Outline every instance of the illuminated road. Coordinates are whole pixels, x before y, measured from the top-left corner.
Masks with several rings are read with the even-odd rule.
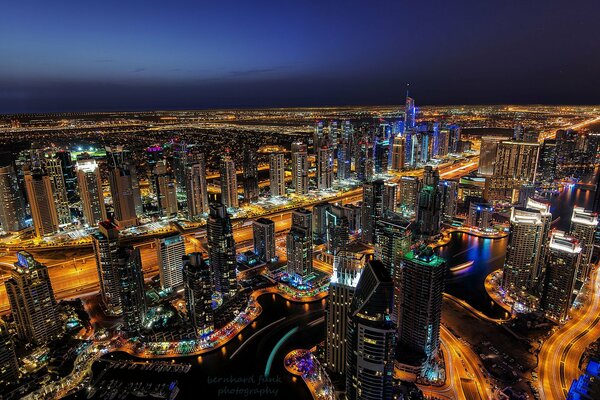
[[[561,400],[565,399],[572,381],[580,375],[579,362],[586,348],[593,342],[600,337],[600,268],[596,268],[591,277],[582,302],[584,306],[579,310],[573,310],[570,320],[547,339],[542,346],[539,355],[539,378],[541,397],[548,400]]]

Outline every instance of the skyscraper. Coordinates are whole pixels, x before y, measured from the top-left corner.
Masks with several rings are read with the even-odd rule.
[[[14,344],[5,324],[0,322],[0,388],[7,388],[18,380],[19,376],[19,367],[16,356]]]
[[[139,248],[127,247],[119,247],[116,253],[116,262],[118,270],[119,282],[119,292],[125,329],[131,332],[135,332],[140,330],[144,323],[146,312],[145,293],[144,282],[140,252]]]
[[[506,140],[506,137],[488,136],[483,136],[481,139],[479,164],[478,169],[478,174],[486,176],[490,176],[494,173],[494,169],[496,161],[496,157],[498,149],[498,145],[502,140]]]
[[[207,241],[209,261],[214,286],[216,291],[220,293],[223,298],[233,297],[237,292],[237,278],[236,273],[237,263],[235,243],[233,236],[233,231],[230,218],[225,205],[211,205],[209,216],[207,223]]]
[[[44,344],[61,333],[63,329],[47,267],[35,260],[32,255],[24,251],[18,251],[17,260],[11,272],[11,276],[5,283],[6,290],[12,315],[17,329],[17,335],[21,340],[38,344]]]
[[[552,215],[550,211],[550,202],[540,199],[536,199],[529,197],[526,202],[526,209],[539,210],[542,223],[541,239],[541,251],[539,257],[539,265],[534,276],[532,276],[534,285],[538,286],[542,284],[540,280],[544,272],[547,249],[552,222]]]
[[[85,222],[90,226],[94,226],[107,219],[107,215],[104,200],[102,185],[99,168],[95,160],[91,159],[81,159],[76,162],[76,173],[80,192],[80,196]]]
[[[375,400],[392,399],[392,384],[394,368],[395,326],[390,317],[390,313],[393,302],[393,284],[392,279],[385,267],[380,261],[371,261],[364,267],[351,302],[347,328],[346,341],[347,352],[346,359],[346,399],[352,400],[356,399]]]
[[[317,186],[319,190],[326,190],[331,188],[333,184],[333,153],[331,148],[327,146],[324,146],[318,149],[317,158]]]
[[[489,204],[485,203],[471,202],[469,206],[469,213],[466,221],[468,226],[484,230],[492,228],[493,224],[492,225],[493,207]]]
[[[565,233],[560,231],[553,231],[549,242],[546,266],[545,283],[541,301],[541,308],[547,318],[557,323],[563,323],[566,319],[574,297],[573,293],[581,256],[582,247],[576,238],[565,235]]]
[[[398,324],[401,316],[402,286],[402,258],[407,254],[410,249],[412,236],[410,220],[401,217],[397,214],[389,213],[376,222],[376,233],[375,258],[381,261],[392,277],[394,284],[394,301],[391,313],[393,321]]]
[[[392,148],[392,154],[391,169],[394,171],[400,171],[404,169],[406,148],[405,150],[406,141],[405,137],[399,135],[394,138]]]
[[[124,228],[137,225],[138,221],[138,216],[136,206],[137,202],[141,203],[139,187],[134,191],[134,180],[137,184],[137,177],[133,171],[125,166],[109,168],[109,183],[113,204],[115,221],[120,227]]]
[[[541,146],[539,159],[538,166],[538,176],[540,181],[553,182],[556,176],[557,160],[557,144],[556,139],[545,139]]]
[[[293,143],[292,146],[292,186],[297,195],[306,195],[308,192],[308,158],[306,145],[301,143]]]
[[[271,197],[276,197],[285,196],[286,192],[285,187],[285,162],[283,153],[279,153],[275,154],[270,154],[269,159],[269,171],[270,191]]]
[[[594,235],[598,225],[598,216],[597,214],[579,207],[574,207],[571,220],[570,235],[577,239],[582,250],[581,253],[581,258],[577,275],[577,279],[583,282],[588,278],[591,270],[591,263],[594,244]]]
[[[402,176],[400,182],[400,205],[402,214],[408,216],[412,216],[416,214],[417,206],[418,205],[419,193],[421,189],[421,182],[418,178],[414,177],[406,176]]]
[[[326,315],[326,358],[327,368],[334,373],[339,374],[343,374],[346,366],[346,360],[347,344],[346,335],[351,301],[363,267],[352,263],[340,262],[334,262],[334,268],[329,287],[329,294],[327,302]],[[337,261],[344,257],[343,255],[337,255]]]
[[[177,189],[176,181],[172,174],[168,172],[166,162],[163,160],[157,162],[153,171],[154,185],[159,208],[161,215],[166,217],[175,216],[178,212]]]
[[[362,241],[366,243],[374,243],[375,237],[375,224],[377,220],[383,213],[383,204],[384,180],[374,180],[374,181],[363,183],[363,199],[361,212],[362,216]]]
[[[313,150],[316,157],[318,153],[319,149],[323,146],[327,144],[325,135],[324,126],[324,122],[322,121],[317,121],[315,125],[315,128],[313,136]]]
[[[416,126],[416,112],[415,103],[413,98],[407,96],[405,104],[405,115],[404,126],[405,130],[412,129]]]
[[[30,205],[34,228],[37,237],[41,237],[53,234],[57,232],[59,228],[59,221],[54,200],[50,178],[39,170],[34,170],[33,172],[25,175],[25,183],[28,200]]]
[[[541,213],[537,210],[513,207],[510,219],[510,232],[503,272],[502,286],[515,300],[529,305],[532,301],[528,299],[535,286],[535,279],[538,275],[542,251],[544,224]]]
[[[92,234],[92,240],[98,273],[101,299],[104,307],[109,314],[118,315],[122,314],[119,284],[120,279],[117,261],[117,253],[119,246],[119,238],[118,227],[113,223],[109,221],[103,221],[98,225],[98,230]]]
[[[227,154],[222,157],[220,165],[220,173],[221,195],[221,203],[227,208],[238,208],[237,178],[235,166],[233,159]]]
[[[78,200],[77,181],[73,162],[71,152],[66,150],[60,150],[55,153],[55,157],[60,161],[62,171],[67,193],[67,198],[69,202],[74,202]]]
[[[65,180],[61,164],[61,160],[57,158],[44,158],[44,169],[50,180],[53,198],[59,222],[59,225],[71,224],[71,220],[68,197]]]
[[[322,202],[313,206],[312,217],[312,229],[313,237],[317,244],[325,243],[327,234],[327,214],[331,209],[332,205],[328,202]]]
[[[186,180],[187,214],[189,219],[195,219],[209,212],[208,192],[207,188],[206,173],[204,154],[198,153],[190,163],[187,169]]]
[[[174,176],[176,184],[177,191],[181,193],[186,193],[187,183],[186,175],[189,163],[188,145],[186,141],[177,139],[172,141],[171,145],[173,158],[173,162],[172,163]]]
[[[14,167],[10,160],[6,160],[0,163],[0,194],[0,224],[3,230],[7,232],[16,232],[26,228],[25,203]]]
[[[261,260],[265,262],[270,262],[276,258],[275,229],[275,224],[271,219],[265,218],[260,218],[253,222],[253,236],[254,252],[259,258]]]
[[[244,200],[247,202],[253,202],[258,200],[259,194],[258,169],[257,154],[255,147],[249,147],[244,151],[243,166],[243,178]],[[236,183],[236,191],[237,189],[237,181]]]
[[[210,333],[214,328],[212,304],[212,295],[213,293],[210,268],[208,261],[204,259],[202,253],[192,253],[183,257],[183,269],[184,291],[188,317],[199,335],[204,335]]]
[[[387,182],[384,184],[383,203],[383,208],[384,212],[396,212],[398,194],[399,194],[398,184],[393,182]]]
[[[440,346],[439,336],[446,264],[444,259],[434,254],[433,249],[423,246],[421,248],[408,252],[403,258],[402,285],[402,313],[399,326],[399,342],[407,348],[425,357],[425,360],[430,360],[436,356]]]
[[[155,239],[157,252],[160,276],[161,287],[166,290],[178,290],[183,284],[182,258],[185,254],[185,244],[181,235],[177,234],[168,237]]]
[[[417,212],[417,227],[421,235],[432,236],[439,235],[441,218],[441,194],[439,190],[439,173],[437,169],[434,169],[430,166],[426,166],[424,171],[423,186],[419,193]]]
[[[438,188],[440,192],[441,196],[442,204],[442,221],[452,221],[455,217],[457,213],[457,209],[458,193],[459,183],[456,181],[444,180],[439,182]]]
[[[339,180],[351,178],[352,156],[352,140],[354,132],[353,131],[354,129],[350,121],[343,121],[342,133],[337,150],[337,176]]]
[[[305,209],[297,209],[292,212],[292,226],[286,237],[287,267],[287,272],[290,276],[299,281],[303,281],[312,271],[313,267],[312,213]]]

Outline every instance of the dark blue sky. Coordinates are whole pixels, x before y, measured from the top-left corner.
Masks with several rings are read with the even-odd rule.
[[[218,0],[173,1],[131,0],[109,1],[37,1],[19,0],[3,6],[0,27],[0,113],[55,111],[165,109],[225,107],[256,107],[402,103],[407,81],[418,104],[501,103],[600,103],[600,0],[557,1],[497,0],[461,1],[308,1]]]

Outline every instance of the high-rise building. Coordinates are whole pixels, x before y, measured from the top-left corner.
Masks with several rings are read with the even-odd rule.
[[[214,328],[214,322],[212,304],[213,284],[212,286],[210,267],[208,261],[204,259],[202,253],[192,253],[183,257],[183,269],[184,291],[188,318],[196,330],[197,334],[201,336],[210,333]]]
[[[91,159],[85,160],[78,160],[76,164],[76,170],[84,218],[86,223],[90,226],[94,226],[107,219],[107,215],[104,200],[102,185],[99,168],[95,160]]]
[[[7,388],[18,380],[19,376],[19,367],[15,351],[15,347],[11,337],[7,330],[6,326],[3,322],[0,326],[0,388]]]
[[[581,254],[581,258],[577,275],[577,279],[583,282],[589,277],[591,269],[591,263],[594,244],[594,237],[598,224],[598,216],[597,214],[579,207],[574,207],[571,220],[570,235],[577,239],[582,249]]]
[[[538,181],[552,182],[556,178],[557,158],[557,144],[556,139],[545,139],[541,146],[539,159],[538,166]]]
[[[21,340],[38,344],[43,344],[54,338],[61,333],[63,329],[47,267],[35,260],[32,255],[24,251],[18,251],[17,256],[17,261],[12,269],[10,278],[4,282],[11,311],[17,330],[17,335]]]
[[[339,374],[344,374],[346,363],[347,343],[346,336],[351,301],[363,266],[348,262],[340,262],[341,259],[345,259],[345,255],[338,253],[334,267],[329,287],[329,294],[327,302],[326,315],[326,360],[327,368],[334,373]]]
[[[503,140],[507,140],[505,137],[489,136],[483,136],[481,139],[480,152],[480,156],[478,170],[478,174],[485,176],[489,176],[493,175],[496,161],[496,157],[498,148],[498,144]]]
[[[436,356],[440,346],[439,337],[441,318],[441,313],[446,267],[445,260],[434,253],[433,249],[424,246],[406,254],[403,261],[402,282],[402,299],[399,329],[399,342],[407,348],[425,357],[426,360],[430,360]]]
[[[391,312],[392,318],[395,323],[399,322],[401,314],[402,288],[402,259],[410,250],[412,234],[410,227],[411,221],[396,214],[389,213],[377,221],[376,226],[376,233],[375,258],[381,260],[383,264],[388,270],[394,281],[394,306]]]
[[[285,185],[285,162],[283,153],[279,153],[275,154],[271,154],[269,157],[269,171],[270,193],[271,197],[276,197],[285,196],[286,192]]]
[[[253,147],[250,147],[245,150],[243,160],[243,183],[244,201],[251,202],[258,201],[259,193],[257,150]]]
[[[115,221],[120,227],[124,228],[137,225],[138,221],[138,216],[136,206],[137,202],[141,203],[139,187],[134,191],[134,181],[137,182],[137,177],[132,169],[125,166],[115,167],[109,169],[109,183],[113,204]]]
[[[398,197],[399,191],[398,184],[393,182],[386,182],[384,186],[383,201],[383,212],[396,212],[396,209],[398,201]]]
[[[120,315],[122,311],[119,284],[120,279],[117,261],[117,253],[119,246],[119,238],[118,227],[113,223],[109,221],[103,221],[98,225],[98,230],[92,234],[92,240],[99,279],[100,293],[103,305],[109,314],[116,315]]]
[[[26,227],[25,203],[22,192],[19,186],[18,178],[13,165],[10,160],[0,161],[0,226],[6,232],[18,232]]]
[[[416,112],[415,103],[413,98],[407,96],[405,104],[405,113],[404,126],[405,130],[409,130],[414,128],[416,124]]]
[[[457,181],[443,180],[439,182],[438,188],[441,194],[442,206],[442,221],[452,221],[455,217],[457,213],[458,192],[459,184]]]
[[[155,239],[158,261],[160,277],[161,287],[166,290],[178,290],[183,284],[182,258],[185,254],[185,244],[181,235],[177,234],[168,237]]]
[[[404,169],[406,148],[405,150],[406,142],[405,137],[399,135],[394,138],[392,148],[392,152],[391,171],[400,171]]]
[[[153,171],[154,186],[159,208],[161,215],[168,217],[177,215],[178,210],[177,191],[177,185],[175,179],[172,174],[168,172],[166,162],[163,160],[157,162]]]
[[[439,173],[437,169],[434,169],[430,166],[426,166],[424,171],[423,186],[419,193],[417,212],[417,228],[422,235],[429,236],[434,236],[438,234],[440,230],[441,215],[442,201],[441,194],[439,190]]]
[[[233,159],[227,154],[222,157],[220,165],[220,173],[221,195],[221,203],[227,208],[238,208],[237,178],[235,166]]]
[[[528,209],[537,210],[540,212],[541,220],[543,225],[541,233],[541,252],[539,258],[539,266],[536,273],[533,277],[534,281],[534,285],[541,285],[542,283],[540,280],[544,272],[544,263],[546,256],[547,249],[552,222],[552,214],[550,211],[550,202],[540,199],[536,199],[529,197],[527,199],[525,207]]]
[[[536,185],[534,184],[523,184],[519,189],[519,199],[517,204],[522,207],[527,207],[527,203],[529,199],[535,199],[536,197]]]
[[[259,218],[253,222],[253,236],[254,252],[259,258],[261,260],[265,262],[272,262],[276,257],[275,230],[275,223],[271,219],[265,218]]]
[[[209,209],[208,193],[206,177],[206,171],[204,154],[198,153],[195,157],[189,164],[187,169],[186,180],[187,214],[189,219],[195,219],[208,213]]]
[[[184,140],[173,140],[171,144],[172,154],[173,158],[172,163],[173,170],[177,191],[181,193],[186,193],[187,183],[186,177],[189,163],[188,143]]]
[[[413,176],[403,176],[400,180],[400,207],[402,214],[409,216],[415,215],[417,211],[417,206],[419,203],[419,193],[421,190],[421,181],[417,178]]]
[[[121,298],[121,306],[124,323],[124,327],[127,331],[134,332],[140,330],[143,326],[147,310],[145,300],[144,276],[143,278],[141,257],[139,248],[127,247],[119,247],[116,253],[116,262],[118,270],[119,282],[119,294]]]
[[[572,382],[566,400],[590,400],[600,398],[600,361],[597,357],[593,357],[589,361],[584,375],[582,375],[577,379]]]
[[[364,243],[374,243],[375,237],[375,224],[378,218],[380,218],[383,213],[383,204],[384,180],[374,180],[374,181],[363,183],[363,199],[361,212],[362,216],[362,233],[361,238]]]
[[[229,298],[234,296],[237,292],[237,277],[236,273],[237,263],[235,243],[231,221],[225,205],[211,205],[209,216],[207,223],[207,241],[209,261],[215,290],[220,293],[223,298]]]
[[[297,195],[306,195],[308,192],[308,157],[306,145],[301,143],[292,143],[292,186]]]
[[[513,206],[510,219],[510,232],[503,272],[502,286],[505,291],[516,300],[524,304],[530,304],[529,296],[534,289],[536,276],[539,276],[540,260],[544,240],[543,233],[545,225],[539,210],[527,209]]]
[[[323,146],[327,144],[325,133],[324,122],[322,121],[317,121],[315,125],[315,129],[313,137],[313,150],[316,157],[318,153],[319,149]]]
[[[350,307],[347,324],[346,345],[347,349],[346,362],[346,399],[352,400],[359,399],[369,400],[392,399],[392,384],[394,368],[395,326],[390,317],[390,312],[393,305],[393,284],[392,279],[385,267],[380,261],[370,261],[365,267],[356,286]]]
[[[489,204],[485,203],[471,202],[469,206],[469,213],[467,217],[467,225],[471,227],[477,228],[481,230],[487,230],[493,228],[493,222],[492,220],[494,208]]]
[[[28,200],[30,205],[34,228],[37,238],[56,233],[59,229],[59,221],[56,206],[52,192],[52,188],[50,179],[48,175],[43,173],[39,170],[34,170],[33,172],[25,175],[25,183]]]
[[[312,213],[305,209],[297,209],[292,212],[292,226],[286,237],[287,267],[287,273],[297,281],[302,281],[313,271],[313,250]]]
[[[66,188],[67,196],[69,202],[74,202],[78,200],[77,182],[74,165],[72,159],[71,152],[66,150],[60,150],[55,153],[55,158],[61,161],[60,162],[64,180]]]
[[[562,323],[566,321],[574,297],[573,293],[581,256],[582,247],[577,239],[573,237],[565,235],[565,233],[560,231],[553,231],[550,237],[546,262],[545,283],[540,305],[546,317],[556,323]]]
[[[313,237],[317,244],[325,243],[327,234],[327,213],[331,210],[332,204],[324,201],[313,206],[312,217],[312,227]]]
[[[65,180],[60,159],[56,158],[46,158],[44,161],[44,169],[50,180],[52,188],[52,193],[59,222],[60,225],[66,225],[72,223],[71,218],[68,198]]]
[[[317,186],[319,190],[326,190],[331,188],[333,184],[333,153],[331,148],[327,146],[323,146],[318,150],[317,157]]]
[[[352,146],[354,131],[353,124],[349,121],[344,121],[342,127],[342,134],[338,145],[337,158],[337,178],[341,180],[350,178],[352,169],[352,154],[353,156]]]

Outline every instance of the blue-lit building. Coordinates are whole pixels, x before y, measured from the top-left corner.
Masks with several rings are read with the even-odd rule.
[[[600,398],[600,360],[596,359],[591,359],[588,364],[584,375],[580,376],[577,380],[573,381],[567,396],[567,400],[591,400]]]

